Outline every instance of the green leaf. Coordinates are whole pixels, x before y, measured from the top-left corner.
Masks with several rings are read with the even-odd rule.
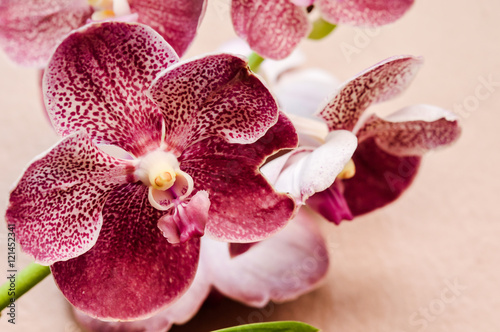
[[[319,40],[324,38],[330,34],[336,27],[336,25],[328,22],[321,18],[319,18],[314,22],[313,23],[313,28],[311,32],[308,37],[310,39],[315,40]]]
[[[256,324],[242,325],[214,331],[212,332],[315,332],[320,330],[307,324],[301,322],[289,321],[283,321],[281,322],[257,323]]]

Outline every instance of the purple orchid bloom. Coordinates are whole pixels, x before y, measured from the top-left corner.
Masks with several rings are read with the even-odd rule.
[[[16,63],[27,66],[44,67],[47,63],[51,54],[67,34],[90,21],[98,21],[108,19],[131,21],[136,21],[150,26],[163,36],[179,55],[182,56],[194,38],[199,24],[205,12],[206,0],[70,0],[31,0],[27,1],[7,0],[0,0],[0,45],[11,59]]]
[[[84,26],[70,34],[57,48],[46,69],[43,84],[47,109],[55,130],[64,137],[57,145],[36,159],[27,169],[11,193],[6,219],[16,230],[16,236],[24,251],[42,264],[50,265],[55,281],[63,293],[74,306],[96,318],[128,320],[146,317],[180,297],[194,279],[200,248],[200,237],[204,233],[217,240],[232,242],[254,242],[268,237],[284,227],[295,211],[294,201],[289,195],[276,192],[258,170],[267,157],[282,149],[297,146],[297,136],[289,120],[278,111],[275,99],[261,81],[248,70],[246,59],[226,54],[211,55],[180,64],[175,52],[161,36],[149,27],[134,23],[104,22]],[[112,157],[98,147],[103,144],[116,146],[130,154],[130,160]]]
[[[327,274],[330,262],[329,247],[321,233],[317,223],[323,218],[306,206],[302,206],[285,228],[275,235],[260,242],[248,243],[226,243],[214,241],[206,237],[201,238],[200,263],[194,281],[188,290],[177,302],[148,319],[129,322],[109,322],[93,318],[77,310],[74,311],[76,320],[88,331],[114,332],[123,331],[167,331],[175,324],[183,324],[190,320],[199,310],[211,291],[215,288],[222,295],[251,307],[261,308],[271,301],[281,303],[293,300],[319,287]],[[318,149],[312,153],[319,155],[326,152],[331,166],[315,168],[322,171],[318,183],[330,183],[328,179],[335,178],[353,154],[356,143],[354,135],[346,131],[340,131],[335,138],[332,138],[326,149]],[[275,172],[279,168],[263,166],[262,173],[272,182],[287,177]],[[314,189],[318,184],[309,183]],[[344,143],[349,147],[343,148]],[[325,176],[327,180],[321,180]]]
[[[318,9],[323,19],[333,24],[344,24],[354,26],[372,27],[384,25],[393,22],[401,17],[413,4],[414,0],[284,0],[232,0],[231,12],[234,29],[239,36],[247,41],[252,49],[265,58],[282,59],[288,56],[303,38],[307,37],[313,27],[307,14],[313,8]]]
[[[390,99],[401,93],[410,84],[422,62],[421,58],[409,56],[399,56],[390,58],[366,70],[341,86],[336,94],[315,115],[321,118],[324,122],[319,122],[310,118],[296,118],[290,115],[301,137],[306,136],[308,145],[316,140],[316,144],[311,147],[303,146],[266,164],[262,170],[267,174],[274,174],[274,178],[270,178],[278,189],[289,193],[296,198],[297,204],[306,204],[336,224],[384,206],[395,200],[409,187],[416,175],[423,155],[428,151],[449,145],[458,139],[461,131],[457,118],[453,113],[431,105],[418,105],[405,108],[385,117],[364,113],[370,105]],[[356,136],[358,145],[350,161],[345,163],[343,171],[327,185],[323,182],[321,186],[311,187],[310,174],[318,174],[321,168],[330,167],[331,162],[327,160],[328,150],[333,138],[342,134],[347,142],[339,145],[345,149],[350,147],[346,132],[351,132]]]

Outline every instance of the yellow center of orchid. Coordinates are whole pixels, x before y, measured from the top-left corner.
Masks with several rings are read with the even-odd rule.
[[[89,5],[95,10],[91,17],[92,21],[97,21],[104,20],[124,15],[130,14],[130,8],[127,0],[87,0]]]
[[[179,164],[176,157],[171,153],[159,150],[157,150],[143,157],[137,170],[137,174],[143,183],[155,189],[164,191],[172,187],[176,181],[177,173],[180,171]]]
[[[105,20],[106,19],[115,17],[115,14],[113,10],[113,0],[88,0],[89,5],[94,8],[94,12],[92,15],[91,19],[95,21]]]
[[[115,14],[113,10],[98,10],[100,11],[96,11],[92,14],[91,19],[94,21],[99,21],[115,17]]]
[[[112,9],[113,4],[113,0],[88,0],[89,5],[97,9]]]
[[[160,190],[166,190],[170,188],[175,182],[176,176],[175,172],[172,170],[168,170],[163,172],[156,176],[152,174],[150,174],[150,180],[151,184],[153,188]],[[154,181],[151,181],[152,176],[153,178],[154,176]]]
[[[152,206],[159,210],[167,210],[177,203],[182,201],[191,194],[194,188],[194,182],[190,175],[180,169],[180,164],[173,153],[159,149],[151,152],[139,160],[135,171],[135,176],[145,185],[149,187],[149,192],[148,197]]]
[[[355,175],[356,171],[355,165],[352,159],[350,159],[341,172],[337,175],[337,179],[349,179],[353,177]]]

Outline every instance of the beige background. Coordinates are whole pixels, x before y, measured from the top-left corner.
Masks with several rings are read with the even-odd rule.
[[[464,130],[460,141],[451,148],[428,155],[412,188],[394,204],[369,215],[337,227],[324,223],[323,228],[331,249],[332,264],[325,284],[319,289],[293,302],[281,305],[271,305],[261,310],[247,308],[229,301],[210,302],[192,322],[173,331],[206,331],[240,323],[264,320],[301,320],[328,331],[389,331],[394,332],[435,331],[500,331],[500,291],[500,219],[499,204],[500,180],[497,174],[499,166],[500,120],[500,4],[499,0],[453,1],[416,0],[415,5],[405,17],[397,23],[372,32],[368,39],[360,38],[362,31],[342,26],[325,40],[318,42],[305,41],[301,45],[308,55],[310,65],[321,67],[344,80],[371,65],[392,55],[409,54],[425,56],[426,63],[408,91],[396,100],[377,106],[377,111],[392,111],[411,104],[428,103],[450,109],[465,108],[460,116]],[[40,110],[37,71],[15,67],[0,54],[0,154],[2,158],[0,178],[1,214],[5,212],[9,188],[32,158],[58,141]],[[16,326],[6,323],[7,316],[0,317],[0,331],[80,331],[72,320],[66,303],[50,277],[17,302]],[[229,0],[211,0],[199,34],[187,56],[214,51],[218,45],[234,36],[228,16]],[[0,237],[0,271],[6,271],[6,227],[2,223]],[[355,47],[358,52],[347,58],[341,50],[341,45]],[[30,261],[22,255],[17,262],[20,268]],[[499,83],[488,87],[484,85],[484,79]]]

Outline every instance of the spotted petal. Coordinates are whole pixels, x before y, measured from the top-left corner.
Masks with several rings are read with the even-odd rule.
[[[359,141],[372,137],[380,148],[393,155],[400,156],[420,156],[431,149],[451,144],[459,137],[461,130],[459,125],[457,116],[446,110],[434,106],[426,105],[417,105],[415,106],[407,107],[384,118],[372,115],[365,120],[357,133]]]
[[[414,77],[419,67],[422,63],[422,59],[410,56],[399,56],[390,58],[364,71],[354,78],[343,85],[338,92],[317,115],[325,120],[330,130],[343,129],[352,131],[361,115],[371,104],[381,102],[393,98],[402,92],[409,84]]]
[[[282,59],[289,55],[297,45],[301,39],[307,36],[311,28],[305,9],[297,6],[289,0],[232,0],[231,14],[234,28],[238,36],[246,40],[254,51],[267,58],[276,59]]]
[[[209,256],[213,258],[210,265],[214,286],[226,296],[249,305],[261,307],[270,301],[282,302],[291,300],[314,289],[326,274],[329,264],[328,249],[311,212],[305,208],[301,208],[296,216],[284,229],[274,236],[254,245],[247,251],[231,259],[227,244],[206,239],[202,239],[202,250],[208,252]]]
[[[170,245],[157,227],[157,222],[163,212],[150,207],[147,196],[147,188],[141,184],[130,184],[122,186],[111,193],[103,210],[103,225],[97,242],[92,249],[83,255],[68,261],[55,263],[51,268],[56,283],[68,300],[78,309],[93,317],[112,320],[126,320],[146,318],[173,302],[185,292],[194,278],[199,254],[199,239],[195,238],[182,244]]]
[[[275,124],[278,118],[278,112],[275,99],[261,81],[248,70],[246,59],[227,54],[219,54],[204,57],[170,68],[163,72],[153,84],[150,91],[151,97],[160,107],[165,118],[166,128],[166,142],[169,147],[170,151],[182,151],[190,144],[211,136],[219,136],[232,143],[250,143],[254,142],[265,134],[268,128]]]
[[[1,0],[0,5],[0,45],[11,59],[17,63],[27,66],[44,67],[58,43],[71,31],[83,25],[91,15],[93,11],[86,1],[78,0],[55,0],[49,1],[39,0],[23,1]]]
[[[149,332],[168,331],[173,324],[183,324],[190,320],[198,311],[208,296],[212,288],[211,283],[211,276],[208,271],[208,266],[211,261],[204,251],[200,251],[200,256],[199,263],[194,280],[186,292],[176,301],[171,305],[147,319],[124,322],[114,322],[104,321],[90,317],[78,310],[74,310],[75,318],[81,326],[83,326],[87,331],[108,332]]]
[[[181,169],[192,176],[195,184],[195,190],[206,190],[209,194],[210,203],[209,218],[206,226],[205,233],[217,239],[230,242],[252,242],[260,240],[273,234],[283,227],[291,217],[295,208],[293,200],[288,195],[276,192],[260,173],[258,169],[266,157],[281,149],[294,147],[297,143],[297,137],[292,125],[286,117],[281,114],[278,123],[269,130],[266,135],[253,144],[240,145],[227,143],[222,139],[207,139],[189,147],[179,158]]]
[[[44,87],[47,110],[58,133],[64,136],[84,127],[96,142],[116,145],[133,154],[139,156],[158,147],[161,140],[161,113],[154,104],[145,94],[155,76],[169,65],[178,61],[177,56],[171,47],[155,32],[150,28],[143,25],[120,22],[106,22],[89,25],[71,34],[57,49],[48,66],[44,76]]]
[[[343,24],[357,26],[365,26],[369,27],[385,25],[393,22],[400,18],[412,5],[415,0],[317,0],[316,2],[320,8],[324,19],[335,24]]]
[[[148,25],[164,37],[167,42],[173,47],[179,56],[182,56],[194,38],[199,24],[204,14],[206,6],[206,0],[129,0],[130,7],[132,12],[138,13],[138,22]]]
[[[409,187],[417,173],[422,155],[429,150],[449,145],[458,139],[461,131],[456,116],[450,112],[433,106],[425,105],[418,105],[403,109],[384,118],[372,115],[365,119],[357,133],[360,143],[353,157],[356,168],[356,173],[354,177],[343,181],[344,189],[344,197],[353,215],[356,216],[386,205],[396,199]]]
[[[130,162],[113,158],[100,151],[84,133],[80,132],[67,137],[47,153],[34,161],[25,172],[10,195],[10,200],[6,215],[7,222],[15,226],[17,239],[25,252],[33,256],[37,262],[48,265],[61,260],[66,260],[80,255],[90,249],[95,243],[102,224],[102,211],[106,198],[113,189],[132,178],[133,167]]]

